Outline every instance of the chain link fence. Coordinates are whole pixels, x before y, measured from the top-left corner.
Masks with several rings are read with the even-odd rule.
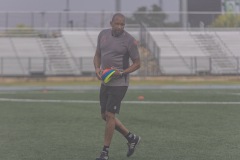
[[[44,12],[0,12],[0,28],[13,28],[17,27],[22,26],[33,28],[56,28],[60,29],[67,28],[71,29],[78,28],[105,28],[110,26],[109,23],[111,21],[112,15],[116,12],[109,12],[105,11],[99,12],[76,12],[72,11],[64,12],[59,12],[48,11]],[[230,24],[236,28],[240,27],[239,16],[240,14],[238,13],[231,14],[223,12],[153,12],[147,11],[145,12],[122,12],[126,17],[126,27],[131,27],[135,28],[139,27],[139,23],[144,23],[148,27],[159,28],[204,28],[215,28],[218,26],[214,25],[219,17],[230,16],[236,23]],[[223,23],[225,23],[223,19]],[[233,22],[229,22],[229,24]]]

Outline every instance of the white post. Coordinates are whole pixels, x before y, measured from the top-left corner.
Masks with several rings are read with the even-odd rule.
[[[180,19],[182,26],[182,27],[186,29],[188,25],[188,0],[180,0]]]

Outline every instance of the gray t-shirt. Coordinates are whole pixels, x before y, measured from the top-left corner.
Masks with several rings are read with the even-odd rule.
[[[118,69],[119,70],[124,70],[128,68],[129,66],[129,59],[134,60],[139,58],[139,54],[137,46],[137,42],[128,32],[124,31],[123,34],[118,37],[116,37],[112,36],[112,30],[110,29],[104,29],[106,30],[102,30],[98,36],[97,49],[98,53],[102,54],[101,55],[101,68],[104,69],[114,67]],[[104,85],[111,86],[128,86],[129,84],[129,75],[124,75],[124,76],[120,78],[115,78],[113,79],[108,83]]]

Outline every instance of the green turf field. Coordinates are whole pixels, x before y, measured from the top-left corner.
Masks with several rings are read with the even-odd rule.
[[[126,140],[119,133],[115,132],[110,150],[110,160],[122,160],[126,159],[139,160],[237,160],[240,156],[240,90],[184,90],[129,90],[123,102],[120,114],[118,117],[132,131],[138,134],[142,137],[142,142],[134,155],[130,158],[126,158],[127,149]],[[50,91],[46,92],[38,91],[32,91],[30,92],[0,92],[0,160],[95,160],[102,148],[103,143],[104,123],[100,118],[98,104],[98,91]],[[145,101],[137,101],[137,95],[145,95]]]

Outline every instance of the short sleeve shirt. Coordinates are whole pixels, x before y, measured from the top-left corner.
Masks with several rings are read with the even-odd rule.
[[[100,32],[98,36],[97,46],[97,50],[101,55],[101,69],[105,69],[113,67],[117,68],[119,70],[124,70],[128,68],[130,64],[129,63],[129,59],[134,60],[139,58],[139,53],[137,45],[137,42],[128,32],[124,31],[123,34],[118,37],[116,37],[112,36],[112,30],[110,29],[105,29]],[[113,86],[128,86],[129,84],[129,75],[124,75],[124,76],[120,78],[113,79],[108,83],[104,85]]]

